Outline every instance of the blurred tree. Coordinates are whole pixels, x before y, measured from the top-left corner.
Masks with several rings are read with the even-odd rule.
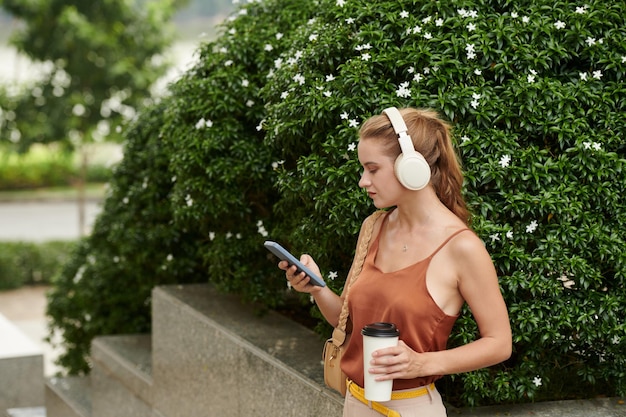
[[[117,125],[134,117],[138,106],[150,97],[150,87],[165,71],[167,63],[161,54],[173,39],[174,31],[169,22],[176,10],[187,4],[189,0],[116,0],[89,2],[78,0],[0,0],[0,6],[20,22],[22,27],[13,33],[10,42],[34,62],[44,63],[44,74],[35,82],[27,86],[11,86],[10,92],[0,90],[0,142],[11,143],[19,152],[25,152],[32,144],[58,142],[68,149],[77,149],[83,156],[83,168],[87,163],[83,145],[95,141],[113,139]],[[79,192],[79,202],[84,193]]]

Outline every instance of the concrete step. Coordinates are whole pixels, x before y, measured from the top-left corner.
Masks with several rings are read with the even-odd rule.
[[[145,417],[152,417],[152,350],[151,335],[147,334],[102,336],[94,339],[91,351],[93,364],[93,368],[91,373],[93,417],[117,417],[122,416]]]
[[[47,417],[91,417],[92,408],[91,395],[91,380],[89,376],[84,376],[80,377],[73,377],[51,378],[46,380],[46,389],[45,400]]]
[[[274,312],[261,315],[252,306],[243,304],[235,297],[219,293],[207,284],[156,287],[153,291],[153,408],[156,415],[194,417],[263,417],[279,414],[283,416],[335,417],[342,415],[343,398],[324,387],[321,357],[323,341],[312,331]]]

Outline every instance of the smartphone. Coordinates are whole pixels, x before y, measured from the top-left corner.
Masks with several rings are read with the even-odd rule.
[[[310,278],[310,284],[322,287],[326,286],[325,282],[319,277],[305,266],[296,258],[279,244],[275,242],[271,241],[265,241],[264,244],[265,248],[267,249],[280,259],[288,262],[290,266],[295,265],[298,273],[303,272]]]

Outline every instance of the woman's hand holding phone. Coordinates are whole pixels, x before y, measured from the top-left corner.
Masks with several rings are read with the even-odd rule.
[[[311,279],[304,271],[298,271],[298,267],[295,265],[290,265],[288,261],[283,260],[278,263],[279,268],[285,271],[287,279],[291,286],[297,291],[305,293],[313,293],[318,292],[324,287],[312,284]],[[300,262],[319,277],[321,274],[318,266],[310,255],[305,254],[300,257]]]

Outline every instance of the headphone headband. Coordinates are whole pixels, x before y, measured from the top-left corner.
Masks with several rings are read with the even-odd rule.
[[[408,155],[415,153],[414,145],[411,138],[408,134],[408,129],[400,112],[396,107],[391,107],[382,111],[389,119],[395,132],[398,136],[398,140],[403,154]]]

